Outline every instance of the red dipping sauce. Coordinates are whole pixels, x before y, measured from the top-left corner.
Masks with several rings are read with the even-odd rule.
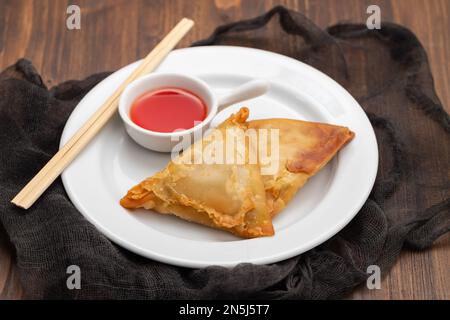
[[[207,108],[203,100],[193,93],[180,88],[168,87],[146,93],[136,99],[133,103],[130,110],[130,117],[133,122],[139,126],[145,129],[158,132],[172,132],[177,129],[188,129],[194,127],[196,121],[202,121],[206,118]]]

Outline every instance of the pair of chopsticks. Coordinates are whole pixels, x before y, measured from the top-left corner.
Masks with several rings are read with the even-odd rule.
[[[42,194],[83,149],[97,134],[115,113],[117,111],[119,98],[127,85],[139,77],[153,71],[163,60],[193,26],[195,22],[184,17],[167,35],[145,58],[138,67],[134,71],[107,100],[70,139],[14,198],[11,202],[16,205],[25,209],[29,208]]]

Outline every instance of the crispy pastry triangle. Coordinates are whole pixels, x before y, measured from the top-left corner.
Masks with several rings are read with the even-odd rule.
[[[277,169],[269,174],[261,174],[266,164],[258,157],[254,164],[247,156],[256,150],[248,140],[237,141],[236,148],[243,147],[246,155],[242,164],[209,164],[205,163],[191,164],[197,152],[204,151],[210,148],[213,142],[217,142],[214,133],[196,142],[175,161],[171,161],[165,169],[135,186],[121,199],[120,204],[126,208],[142,208],[151,209],[164,214],[172,214],[186,220],[225,230],[246,238],[274,235],[271,218],[282,210],[308,179],[319,171],[354,135],[348,128],[326,124],[286,119],[274,119],[247,121],[248,109],[243,107],[239,112],[233,115],[218,127],[218,132],[222,133],[222,138],[226,137],[225,130],[241,129],[247,132],[254,129],[279,129],[279,136],[277,154]],[[268,150],[276,150],[271,148],[271,139],[268,139]]]

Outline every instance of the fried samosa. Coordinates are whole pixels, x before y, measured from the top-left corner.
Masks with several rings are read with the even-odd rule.
[[[266,171],[268,163],[262,157],[257,145],[251,143],[250,134],[242,140],[237,139],[234,146],[236,153],[233,158],[244,151],[243,161],[223,164],[211,163],[192,163],[196,154],[206,151],[219,140],[213,133],[196,142],[173,161],[163,170],[134,187],[121,199],[120,204],[126,208],[140,208],[151,209],[164,214],[172,214],[189,221],[228,231],[242,237],[249,238],[273,235],[272,217],[281,211],[308,179],[319,171],[354,135],[348,128],[326,124],[286,119],[272,119],[248,121],[248,108],[242,108],[239,112],[234,114],[217,128],[218,137],[230,139],[224,131],[242,130],[247,133],[253,130],[257,136],[256,141],[261,142],[259,135],[268,130],[277,129],[276,139],[266,139],[268,152],[265,156],[275,160],[276,164],[275,170]],[[225,145],[229,142],[225,139],[213,153],[221,150],[226,153]],[[256,153],[256,161],[252,159]]]

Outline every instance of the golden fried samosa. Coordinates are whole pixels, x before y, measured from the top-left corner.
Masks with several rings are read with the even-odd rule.
[[[262,175],[265,184],[267,207],[272,217],[281,211],[304,184],[333,158],[336,153],[348,142],[354,137],[354,133],[347,128],[328,124],[288,119],[266,119],[262,120],[248,121],[248,128],[260,130],[263,129],[279,129],[279,150],[278,157],[279,161],[278,170],[274,173]],[[271,150],[270,146],[266,149]]]
[[[175,160],[170,162],[165,169],[132,188],[120,202],[123,207],[152,209],[160,213],[173,214],[186,220],[229,231],[239,236],[248,238],[273,235],[272,217],[281,211],[308,179],[319,171],[355,135],[348,128],[326,124],[287,119],[274,119],[256,120],[247,122],[248,108],[242,108],[239,112],[233,115],[218,127],[216,132],[222,133],[221,138],[227,137],[225,131],[241,130],[245,132],[245,140],[236,140],[234,156],[244,151],[243,161],[226,164],[208,163],[191,163],[196,154],[210,150],[213,143],[220,140],[213,133],[196,142]],[[273,129],[277,132],[276,139],[272,137],[261,140],[262,134]],[[213,148],[213,153],[221,150],[226,153],[225,146],[230,139],[225,139],[217,150]],[[275,170],[266,170],[268,165],[272,166],[276,163]],[[261,150],[261,145],[265,145],[265,158]],[[256,140],[251,141],[251,137],[256,136]]]
[[[165,169],[142,182],[130,190],[120,203],[125,208],[141,208],[152,209],[160,213],[173,214],[186,220],[225,230],[246,238],[274,235],[274,232],[270,215],[267,210],[264,186],[258,163],[250,164],[246,159],[240,164],[194,163],[194,159],[197,152],[206,151],[215,141],[213,133],[203,139],[196,142],[174,161],[171,161]],[[225,138],[225,130],[246,129],[246,120],[248,116],[248,109],[243,108],[220,125],[217,129],[220,137]],[[243,141],[245,154],[248,154],[249,144]],[[224,147],[226,141],[219,145]]]

